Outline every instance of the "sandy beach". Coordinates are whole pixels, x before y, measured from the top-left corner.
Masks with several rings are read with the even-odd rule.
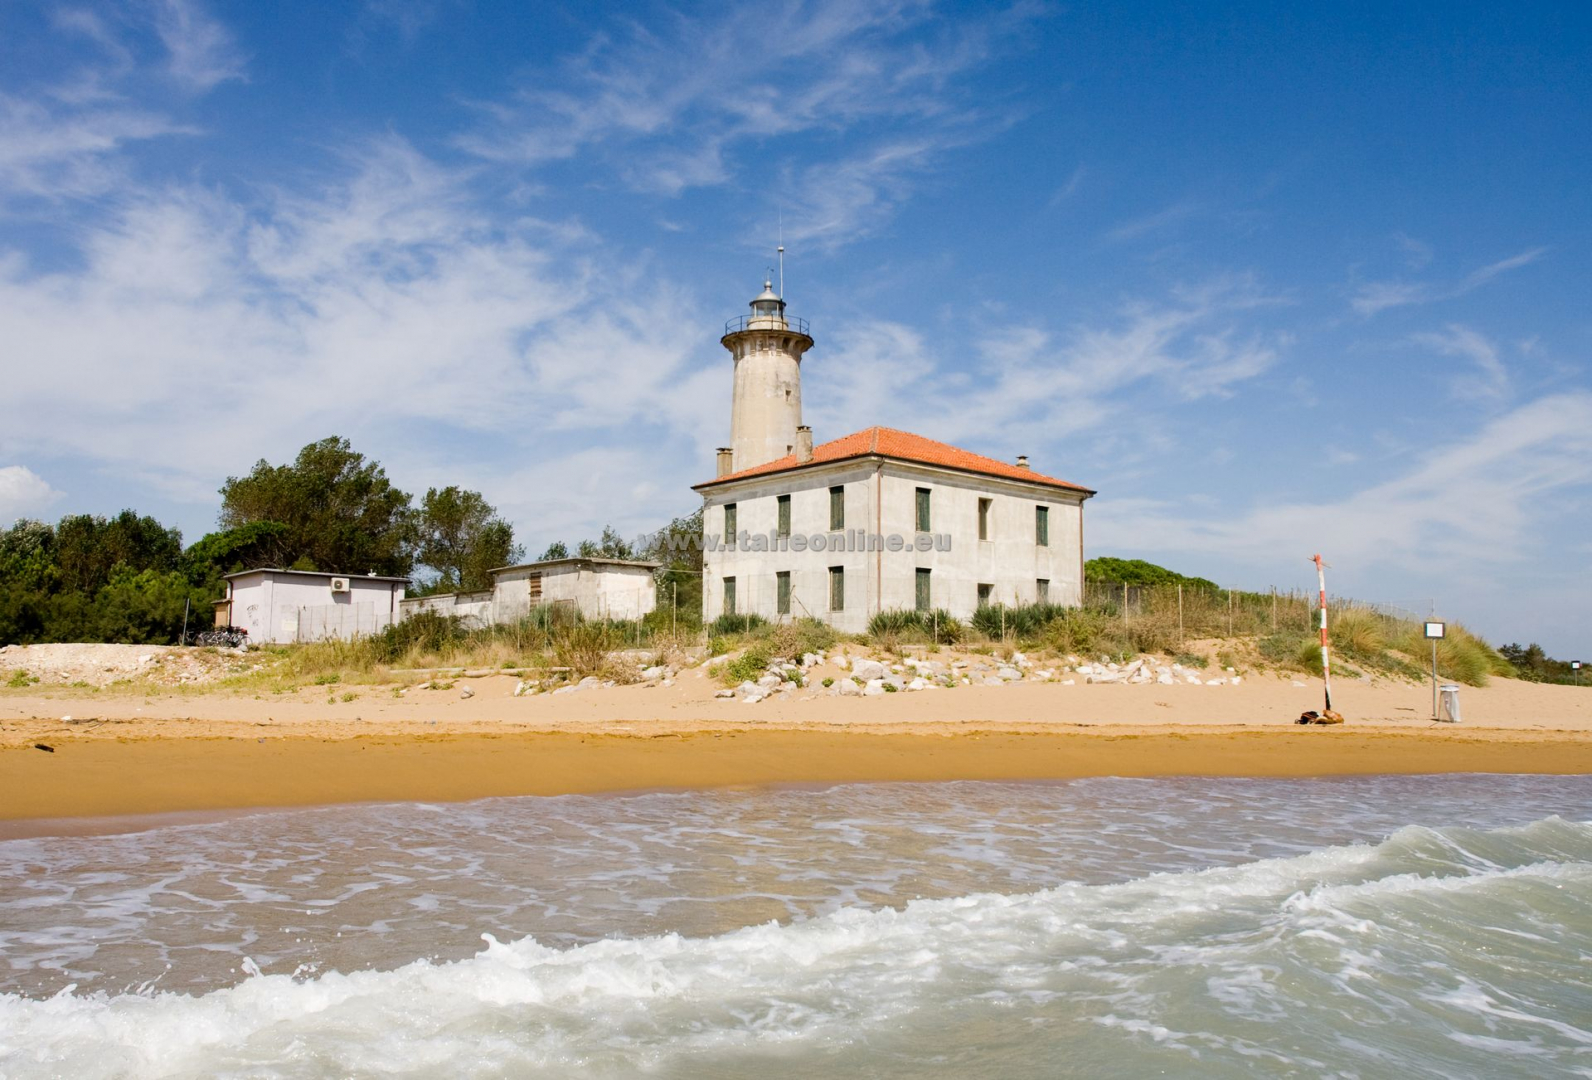
[[[386,800],[452,801],[489,796],[861,781],[1062,778],[1084,776],[1284,776],[1459,772],[1592,773],[1592,692],[1495,678],[1487,688],[1463,688],[1464,724],[1431,723],[1429,687],[1395,680],[1349,681],[1335,687],[1334,703],[1349,719],[1341,728],[1302,728],[1293,722],[1301,710],[1320,706],[1320,685],[1273,674],[1252,675],[1239,686],[1017,684],[848,699],[803,692],[753,705],[713,697],[720,684],[701,668],[687,668],[671,686],[648,683],[516,697],[510,675],[456,680],[444,690],[385,686],[307,687],[281,694],[227,691],[34,688],[0,695],[0,815],[6,835],[64,829],[59,819]]]

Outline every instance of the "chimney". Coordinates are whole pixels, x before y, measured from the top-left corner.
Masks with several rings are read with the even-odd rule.
[[[1030,468],[1028,456],[1026,455],[1018,455],[1016,461],[1016,467],[1026,470]]]
[[[795,453],[797,464],[804,464],[813,461],[813,440],[811,427],[806,425],[797,426]]]
[[[721,447],[716,450],[717,471],[715,476],[720,477],[727,475],[733,471],[733,449],[726,447]]]

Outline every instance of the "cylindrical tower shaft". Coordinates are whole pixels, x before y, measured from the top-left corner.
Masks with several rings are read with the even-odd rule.
[[[751,314],[728,322],[722,343],[735,360],[730,439],[735,472],[776,460],[796,451],[798,428],[802,425],[800,364],[803,354],[814,344],[803,321],[786,318],[784,301],[773,292],[770,283],[765,283],[765,291],[751,302]]]

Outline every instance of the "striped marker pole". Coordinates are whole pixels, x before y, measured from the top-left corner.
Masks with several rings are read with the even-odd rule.
[[[1324,564],[1320,553],[1312,557],[1318,573],[1318,580],[1320,604],[1320,643],[1322,659],[1325,701],[1325,709],[1330,712],[1332,708],[1330,693],[1330,674],[1327,601],[1324,580]]]

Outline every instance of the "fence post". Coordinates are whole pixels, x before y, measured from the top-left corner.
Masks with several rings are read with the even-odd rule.
[[[1228,629],[1228,636],[1230,639],[1233,635],[1233,591],[1230,587],[1227,591],[1228,609],[1227,615]]]
[[[1128,585],[1124,582],[1122,585],[1122,611],[1124,626],[1126,627],[1128,623]]]
[[[1277,603],[1277,592],[1274,585],[1271,589],[1271,629],[1274,633],[1276,629]]]
[[[1183,647],[1184,641],[1184,622],[1183,599],[1183,591],[1182,584],[1178,583],[1177,588],[1179,643],[1180,651]]]

